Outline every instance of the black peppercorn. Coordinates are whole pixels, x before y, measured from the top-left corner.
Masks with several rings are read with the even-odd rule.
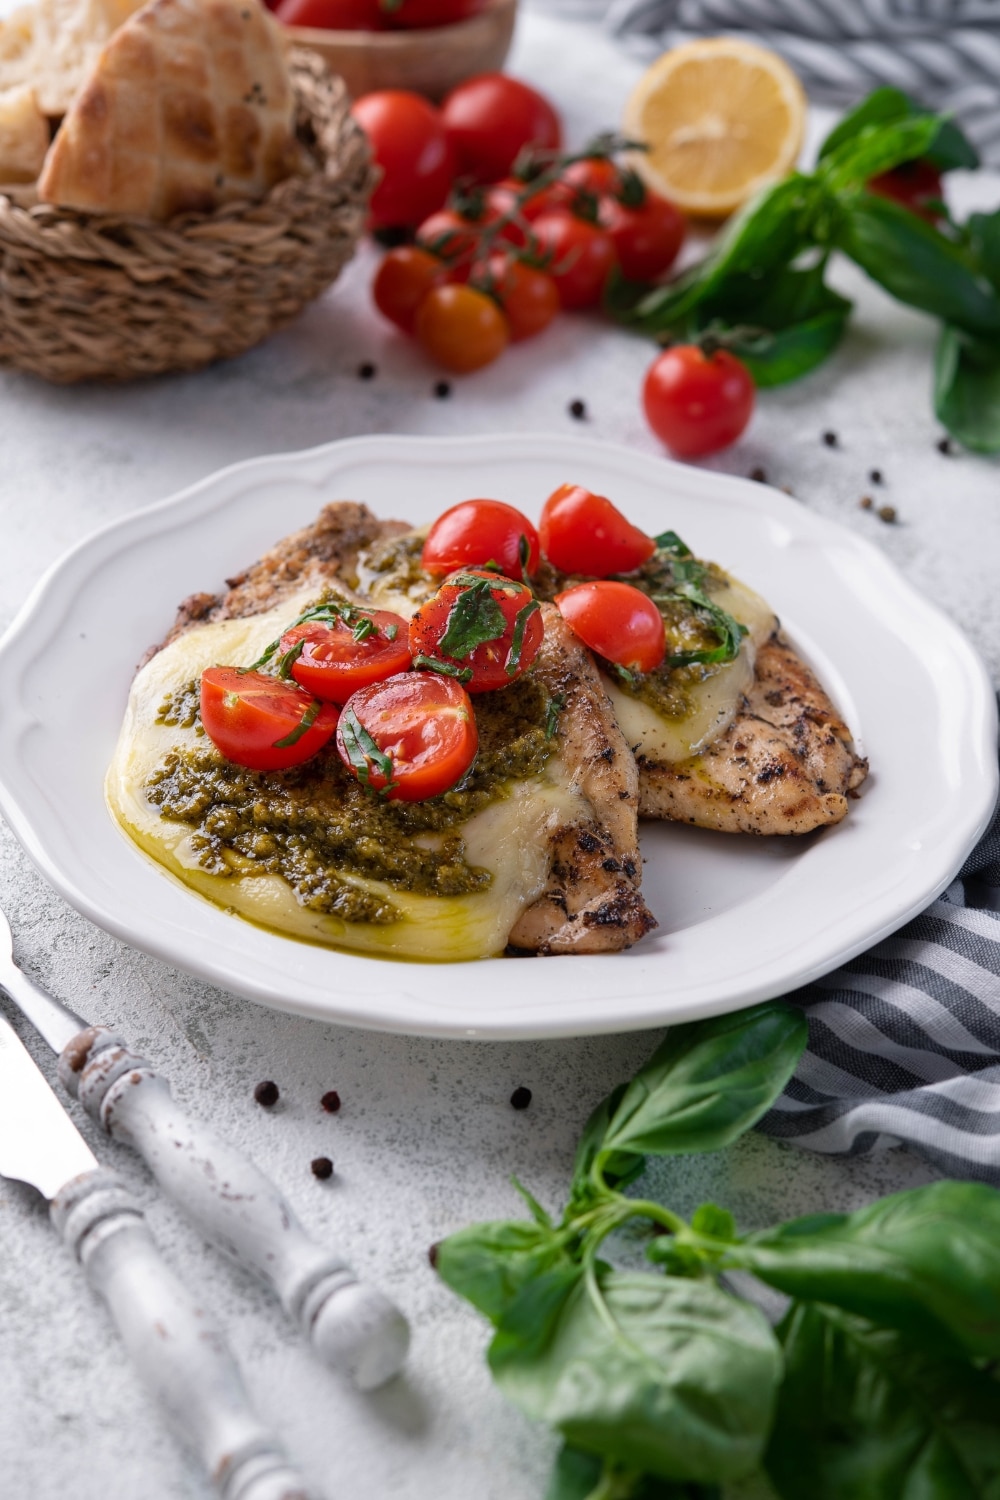
[[[758,466],[751,470],[748,477],[755,482],[763,483],[767,483],[767,474],[763,467]]]
[[[942,437],[936,444],[938,451],[944,455],[951,455],[953,451],[951,440],[947,437]]]
[[[433,390],[434,396],[438,399],[447,399],[451,394],[451,384],[447,381],[441,380],[435,383]]]
[[[364,362],[358,366],[357,373],[359,379],[367,381],[371,380],[377,375],[377,368],[372,362]]]
[[[569,414],[576,420],[585,421],[587,417],[587,410],[585,402],[578,398],[570,402],[568,408]]]
[[[328,1113],[335,1113],[339,1111],[341,1107],[341,1100],[339,1094],[336,1090],[330,1090],[321,1097],[320,1103],[323,1110]]]
[[[429,1248],[427,1253],[430,1266],[436,1270],[438,1262],[439,1248],[438,1243],[433,1243]]]
[[[869,481],[874,485],[882,485],[884,482],[884,476],[880,469],[874,468],[869,473]]]
[[[839,439],[837,433],[831,430],[826,430],[822,435],[822,441],[827,447],[834,448],[838,446]]]
[[[255,1101],[260,1105],[266,1108],[272,1107],[279,1100],[279,1090],[277,1084],[270,1080],[258,1082],[253,1091]]]
[[[524,1086],[520,1086],[515,1089],[510,1098],[510,1104],[516,1110],[524,1110],[530,1105],[532,1098],[531,1090]]]
[[[312,1160],[311,1165],[311,1171],[316,1178],[322,1180],[327,1180],[332,1177],[334,1169],[333,1163],[331,1159],[322,1155]]]

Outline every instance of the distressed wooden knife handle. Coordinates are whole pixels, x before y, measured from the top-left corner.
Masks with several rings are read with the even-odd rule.
[[[196,1452],[223,1500],[316,1500],[312,1492],[251,1409],[238,1368],[220,1330],[190,1298],[183,1286],[159,1255],[138,1204],[123,1182],[112,1172],[97,1170],[72,1180],[51,1203],[51,1215],[61,1235],[82,1264],[91,1287],[104,1299],[137,1371],[164,1408],[181,1438]]]
[[[361,1390],[375,1388],[400,1370],[408,1345],[408,1325],[396,1307],[376,1289],[361,1283],[344,1261],[309,1238],[280,1191],[248,1158],[183,1111],[172,1097],[168,1083],[107,1027],[91,1027],[68,1044],[59,1060],[59,1075],[65,1087],[112,1136],[132,1146],[146,1161],[160,1186],[218,1246],[273,1287],[287,1313],[301,1327],[319,1356],[332,1367],[347,1370]]]

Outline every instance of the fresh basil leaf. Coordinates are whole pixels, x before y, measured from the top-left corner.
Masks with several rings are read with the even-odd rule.
[[[751,1128],[779,1096],[791,1076],[807,1041],[807,1025],[802,1011],[781,1002],[770,1002],[741,1012],[671,1028],[664,1043],[630,1083],[611,1120],[601,1150],[670,1155],[720,1150]]]
[[[838,247],[895,298],[978,336],[1000,333],[1000,295],[976,265],[967,249],[951,240],[900,205],[872,194],[859,194],[841,217],[837,238]]]
[[[769,347],[759,352],[730,343],[730,350],[746,365],[758,389],[777,387],[803,377],[821,365],[837,348],[846,329],[852,307],[848,301],[843,309],[829,312],[788,327],[773,335]]]
[[[543,1337],[530,1346],[507,1332],[533,1290],[528,1286],[503,1319],[488,1356],[498,1386],[521,1410],[558,1428],[571,1445],[634,1469],[670,1479],[715,1482],[747,1474],[759,1460],[767,1437],[782,1363],[773,1332],[757,1309],[730,1296],[710,1282],[674,1279],[651,1273],[597,1270],[569,1286]]]
[[[460,660],[467,658],[477,647],[503,636],[506,629],[506,620],[498,602],[493,597],[491,579],[476,579],[464,587],[449,611],[445,631],[437,644],[441,654]]]
[[[638,1474],[605,1463],[595,1455],[564,1445],[557,1457],[544,1500],[721,1500],[721,1491],[715,1485],[705,1486],[688,1481],[679,1483],[654,1476]]]
[[[820,163],[817,173],[831,193],[838,194],[866,184],[868,180],[902,164],[925,156],[937,137],[941,124],[940,118],[933,115],[916,115],[888,123],[867,125],[829,151]]]
[[[1000,342],[975,339],[955,328],[944,324],[940,334],[935,356],[934,410],[939,420],[956,439],[973,451],[988,454],[1000,452]]]
[[[825,139],[820,149],[818,160],[822,161],[868,126],[890,124],[911,117],[928,117],[932,112],[901,90],[891,87],[884,87],[876,90],[843,117]],[[960,168],[974,170],[981,161],[976,150],[952,120],[939,120],[938,133],[922,155],[941,171]]]
[[[673,668],[699,663],[722,663],[734,660],[738,654],[747,629],[719,606],[696,583],[679,580],[669,594],[652,596],[655,603],[679,597],[691,603],[717,636],[720,644],[715,648],[677,652],[665,656],[664,665]]]
[[[729,1243],[736,1239],[736,1222],[731,1212],[712,1203],[707,1203],[700,1206],[693,1215],[690,1222],[691,1228],[697,1234]]]
[[[492,1367],[495,1356],[499,1361],[520,1359],[530,1366],[533,1361],[542,1357],[552,1338],[567,1304],[584,1277],[583,1267],[568,1260],[558,1260],[543,1269],[532,1267],[500,1316],[497,1330],[487,1355]]]
[[[605,1470],[603,1462],[598,1456],[564,1445],[558,1454],[543,1500],[589,1500],[601,1483]]]
[[[804,1300],[829,1303],[921,1339],[929,1346],[976,1356],[1000,1357],[1000,1192],[978,1183],[943,1182],[893,1195],[851,1215],[808,1216],[749,1236],[727,1253],[727,1263],[741,1266],[786,1294]]]
[[[591,1114],[585,1126],[578,1145],[573,1170],[573,1195],[575,1200],[588,1197],[592,1188],[592,1170],[596,1159],[603,1147],[609,1124],[628,1088],[628,1084],[621,1084],[608,1095]],[[645,1168],[645,1160],[641,1155],[625,1152],[608,1154],[603,1161],[601,1176],[606,1186],[619,1191],[642,1175]]]
[[[783,1500],[996,1500],[1000,1492],[1000,1385],[966,1361],[945,1359],[914,1347],[897,1332],[881,1329],[830,1307],[793,1307],[777,1330],[786,1359],[786,1377],[780,1391],[774,1428],[764,1466]]]
[[[667,530],[653,538],[658,550],[666,552],[675,558],[693,558],[693,553],[674,530]]]
[[[439,1275],[453,1291],[462,1296],[495,1324],[499,1321],[523,1287],[532,1279],[555,1266],[564,1257],[551,1232],[538,1222],[514,1221],[496,1221],[472,1226],[445,1239],[437,1247],[436,1268]]]
[[[511,642],[504,668],[506,674],[513,677],[517,674],[520,669],[524,638],[527,623],[533,614],[539,611],[540,606],[536,600],[532,599],[518,611],[515,616]]]
[[[976,265],[998,291],[1000,291],[1000,209],[990,214],[979,213],[970,215],[965,226],[969,251]]]

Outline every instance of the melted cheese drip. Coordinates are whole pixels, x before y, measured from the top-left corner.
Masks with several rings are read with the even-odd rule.
[[[696,755],[730,726],[753,680],[756,652],[776,626],[776,618],[763,598],[727,575],[727,587],[712,590],[712,600],[749,629],[736,658],[690,689],[691,711],[682,718],[666,718],[648,703],[622,690],[614,679],[602,673],[603,683],[612,701],[620,727],[634,751],[654,763],[684,761]]]
[[[548,836],[563,824],[587,819],[590,805],[571,786],[559,756],[553,755],[541,776],[517,784],[511,795],[474,815],[462,829],[468,863],[491,870],[494,880],[486,891],[450,898],[420,895],[340,869],[337,876],[394,904],[402,919],[388,926],[350,922],[304,908],[282,876],[265,872],[219,876],[204,870],[191,843],[193,829],[165,818],[144,793],[148,777],[170,751],[205,747],[195,730],[155,722],[162,701],[216,663],[250,663],[312,599],[310,593],[289,598],[279,608],[248,619],[219,622],[191,630],[156,655],[134,680],[120,737],[105,783],[107,803],[120,828],[146,853],[188,887],[218,905],[257,924],[298,939],[395,958],[455,961],[500,954],[519,914],[544,887],[549,873]]]

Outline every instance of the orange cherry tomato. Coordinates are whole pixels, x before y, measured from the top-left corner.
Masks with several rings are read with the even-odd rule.
[[[204,670],[201,681],[201,717],[206,733],[223,756],[235,763],[257,771],[283,770],[308,760],[328,742],[337,726],[338,710],[333,704],[323,703],[299,686],[260,672],[221,666]]]
[[[372,288],[373,298],[378,309],[384,316],[408,333],[412,332],[416,310],[424,296],[435,286],[444,284],[448,278],[447,268],[440,259],[417,246],[400,246],[389,251],[384,258],[375,277]]]
[[[493,294],[500,303],[508,322],[512,341],[520,341],[535,336],[550,324],[560,310],[560,297],[554,278],[544,271],[501,253],[490,255],[484,270],[474,270],[471,284],[476,285],[480,275],[487,281]]]
[[[408,622],[390,611],[373,611],[353,615],[349,620],[310,621],[294,626],[282,635],[279,645],[280,656],[287,662],[292,652],[298,652],[290,663],[291,675],[298,684],[316,697],[342,704],[359,688],[409,669]]]
[[[478,733],[471,701],[462,686],[453,679],[430,672],[417,671],[401,674],[358,690],[342,708],[336,743],[340,758],[357,779],[388,800],[419,801],[437,796],[453,787],[472,766],[478,747]]]
[[[454,373],[468,373],[483,367],[498,358],[509,341],[509,328],[505,317],[492,298],[466,285],[447,285],[433,288],[422,300],[416,312],[414,328],[418,341],[433,360]]]
[[[529,588],[485,569],[468,569],[452,575],[431,599],[424,603],[410,621],[410,647],[415,667],[439,671],[464,684],[470,694],[499,689],[516,680],[537,656],[545,632],[540,609]]]
[[[543,507],[539,525],[539,534],[543,555],[559,570],[568,574],[586,574],[598,577],[633,571],[652,555],[656,547],[655,541],[627,520],[611,501],[578,485],[564,484],[551,494]]]
[[[579,584],[555,597],[555,604],[583,643],[600,656],[631,671],[650,672],[662,662],[665,654],[665,633],[663,620],[656,606],[649,597],[629,584],[611,580],[598,580]]]
[[[532,522],[513,506],[501,501],[489,499],[470,499],[450,508],[435,521],[428,532],[421,558],[421,567],[432,574],[444,574],[458,569],[495,563],[506,577],[519,577],[524,571],[530,576],[537,570],[539,559],[539,536]]]

